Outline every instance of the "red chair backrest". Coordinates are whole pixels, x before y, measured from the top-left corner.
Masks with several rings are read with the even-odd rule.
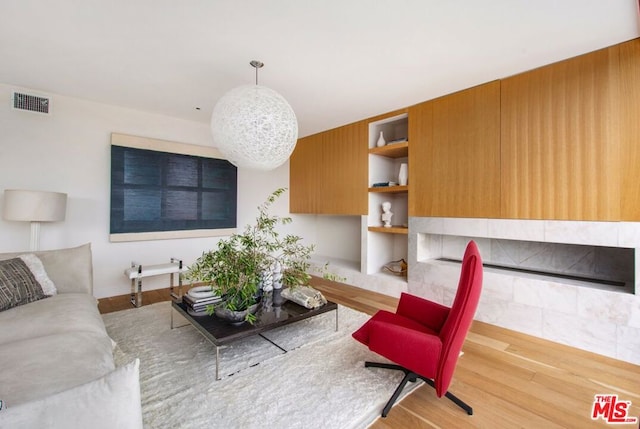
[[[482,260],[475,242],[469,241],[463,259],[458,287],[455,298],[448,317],[439,333],[442,343],[442,353],[434,381],[437,395],[442,397],[447,391],[453,375],[461,349],[474,317],[478,304],[482,287],[483,271]]]

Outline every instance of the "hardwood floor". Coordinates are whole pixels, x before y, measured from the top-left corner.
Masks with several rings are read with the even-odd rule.
[[[475,321],[468,335],[449,390],[473,407],[475,415],[469,416],[446,398],[437,398],[432,387],[423,385],[395,406],[386,418],[380,418],[370,426],[374,429],[405,428],[568,428],[613,427],[601,419],[594,421],[590,418],[595,394],[617,394],[620,401],[631,401],[629,417],[640,418],[640,366],[627,363],[480,322]],[[313,284],[330,300],[370,314],[380,309],[395,310],[397,299],[343,284],[315,278]],[[99,300],[99,310],[104,313],[131,308],[128,295]],[[143,305],[170,299],[168,289],[143,292]],[[620,428],[640,428],[637,423],[613,425]]]

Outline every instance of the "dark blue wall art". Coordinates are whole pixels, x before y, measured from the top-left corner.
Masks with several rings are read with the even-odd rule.
[[[111,209],[110,234],[236,228],[237,197],[237,168],[226,160],[113,145],[111,145]]]

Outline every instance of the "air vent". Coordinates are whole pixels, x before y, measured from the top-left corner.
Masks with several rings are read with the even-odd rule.
[[[17,92],[13,92],[13,108],[19,110],[34,112],[44,114],[50,114],[51,102],[49,98],[40,96]]]

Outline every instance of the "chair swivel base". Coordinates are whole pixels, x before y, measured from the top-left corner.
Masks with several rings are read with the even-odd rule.
[[[424,381],[432,387],[434,387],[434,383],[431,379],[424,377],[401,366],[393,364],[380,363],[365,361],[365,367],[371,367],[389,369],[402,371],[405,375],[404,377],[383,409],[382,414],[382,418],[386,417],[389,412],[401,393],[405,386],[409,382],[414,382],[419,378]],[[465,411],[466,411],[468,415],[473,415],[473,408],[448,391],[446,391],[445,396]]]

